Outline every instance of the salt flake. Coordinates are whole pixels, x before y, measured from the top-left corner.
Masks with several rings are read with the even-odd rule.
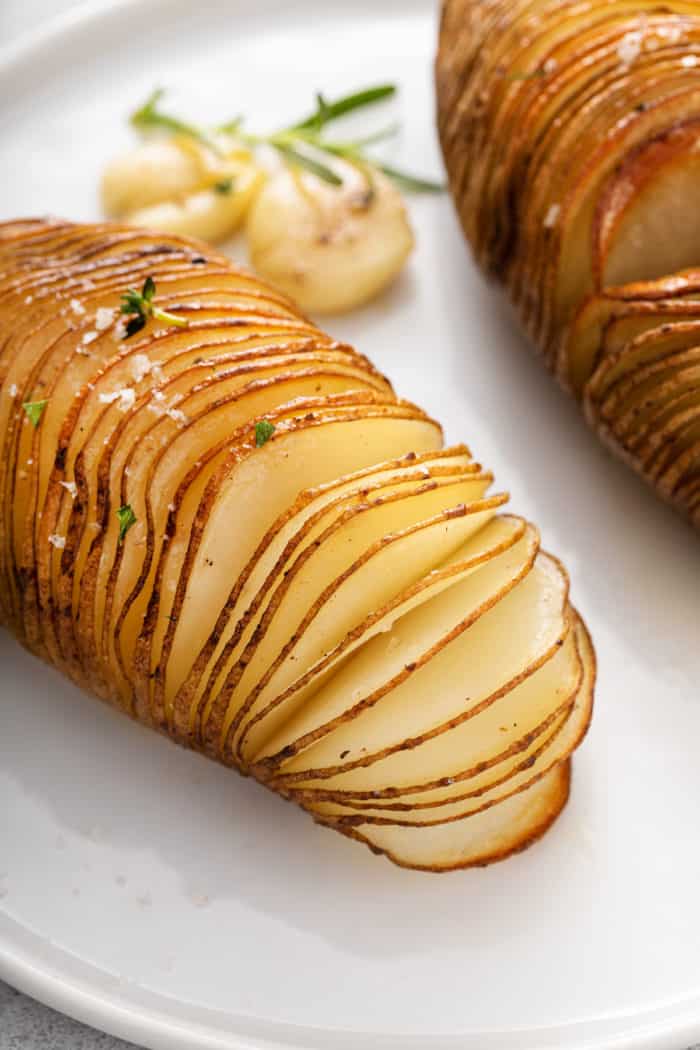
[[[95,316],[95,327],[99,333],[99,331],[103,331],[111,325],[114,319],[114,312],[112,309],[105,307],[101,307],[97,309]]]
[[[561,211],[561,205],[557,203],[553,203],[548,210],[544,220],[544,226],[549,229],[555,226],[559,218]]]
[[[642,49],[643,33],[638,30],[627,32],[621,40],[617,49],[617,53],[620,60],[624,65],[631,65],[639,56]]]

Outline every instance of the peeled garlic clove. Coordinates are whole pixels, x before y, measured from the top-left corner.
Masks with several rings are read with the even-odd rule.
[[[104,210],[109,216],[122,217],[138,209],[145,208],[190,192],[202,185],[202,164],[195,151],[185,149],[173,138],[164,138],[144,142],[112,160],[103,174],[101,191]]]
[[[170,233],[193,236],[210,241],[220,241],[231,235],[241,223],[252,199],[263,178],[262,173],[249,164],[246,170],[242,170],[233,179],[229,190],[221,193],[215,189],[202,190],[189,194],[181,200],[167,200],[130,212],[127,217],[129,223]]]
[[[343,179],[342,186],[334,186],[307,172],[284,169],[271,176],[254,202],[248,217],[247,230],[250,260],[256,271],[289,295],[305,310],[312,313],[334,313],[349,310],[373,298],[394,279],[403,267],[413,247],[414,240],[403,199],[393,184],[380,173],[372,172],[371,181],[350,163],[334,163],[333,168]]]

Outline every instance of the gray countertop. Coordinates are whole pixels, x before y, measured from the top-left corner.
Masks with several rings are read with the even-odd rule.
[[[130,1050],[131,1045],[73,1021],[33,1000],[0,981],[0,1050]],[[77,5],[77,0],[0,0],[0,45],[4,45],[45,18]],[[699,1045],[690,1050],[700,1050]]]

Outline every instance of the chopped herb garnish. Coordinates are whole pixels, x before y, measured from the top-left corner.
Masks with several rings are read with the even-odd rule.
[[[120,528],[118,542],[123,543],[126,536],[129,531],[136,522],[137,519],[130,505],[124,505],[117,512],[117,516]]]
[[[217,193],[223,195],[227,195],[231,193],[233,189],[234,183],[233,177],[229,177],[214,183],[213,189]]]
[[[373,160],[367,153],[367,148],[395,134],[398,126],[392,125],[362,138],[345,141],[328,140],[323,133],[329,124],[346,115],[396,96],[397,88],[392,84],[383,84],[354,92],[329,102],[320,92],[316,96],[316,109],[303,119],[268,135],[253,134],[244,130],[241,116],[209,130],[184,121],[158,108],[164,91],[158,88],[131,117],[131,123],[140,130],[160,129],[175,135],[186,135],[222,154],[221,136],[235,136],[243,145],[253,148],[264,145],[273,147],[290,166],[303,168],[330,185],[341,186],[343,177],[323,160],[323,156],[343,159],[361,171],[371,186],[371,170],[380,170],[407,191],[437,193],[445,188],[439,183],[403,172]],[[230,193],[232,181],[224,177],[212,187],[218,193]]]
[[[147,322],[151,318],[172,326],[187,326],[187,320],[155,306],[154,301],[156,290],[155,280],[149,276],[145,279],[141,293],[129,288],[121,297],[121,314],[126,315],[132,315],[126,326],[124,339],[129,338],[144,328]]]
[[[274,433],[276,428],[273,424],[266,420],[263,420],[256,423],[255,428],[255,442],[257,447],[262,447],[267,443]]]
[[[35,429],[38,427],[48,402],[47,400],[42,400],[40,401],[24,403],[22,406],[27,416]]]

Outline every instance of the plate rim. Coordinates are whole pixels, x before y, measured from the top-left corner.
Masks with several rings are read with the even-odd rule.
[[[70,973],[63,973],[46,958],[47,952],[22,951],[3,942],[3,929],[13,925],[32,940],[40,937],[0,909],[0,978],[21,992],[70,1017],[107,1034],[157,1050],[225,1050],[311,1050],[321,1046],[326,1050],[349,1050],[361,1042],[365,1050],[419,1050],[429,1039],[435,1050],[466,1050],[478,1044],[480,1050],[504,1050],[506,1043],[515,1050],[540,1050],[538,1039],[547,1038],[547,1046],[558,1047],[560,1036],[579,1031],[582,1038],[568,1044],[569,1050],[678,1050],[700,1041],[700,990],[694,996],[651,1007],[647,1011],[610,1014],[589,1020],[576,1020],[542,1028],[515,1028],[439,1036],[411,1033],[375,1033],[344,1029],[318,1029],[250,1018],[248,1024],[258,1022],[259,1033],[251,1036],[227,1032],[200,1021],[173,1019],[163,1007],[177,1001],[143,987],[152,1004],[148,1006],[128,1001]],[[43,50],[63,39],[97,26],[107,17],[120,17],[128,8],[143,8],[147,0],[79,0],[74,6],[17,35],[10,44],[0,46],[0,82],[12,74],[14,70],[39,59]],[[591,1034],[592,1027],[616,1021],[630,1025],[607,1035]],[[218,1011],[183,1002],[181,1006],[214,1016]],[[412,6],[439,6],[441,0],[413,0]],[[98,976],[102,971],[81,959],[79,967]],[[148,0],[150,6],[168,6],[174,0]],[[69,952],[50,946],[57,956],[70,959]],[[273,1039],[259,1031],[261,1026],[268,1027]],[[294,1042],[287,1037],[295,1032]]]

